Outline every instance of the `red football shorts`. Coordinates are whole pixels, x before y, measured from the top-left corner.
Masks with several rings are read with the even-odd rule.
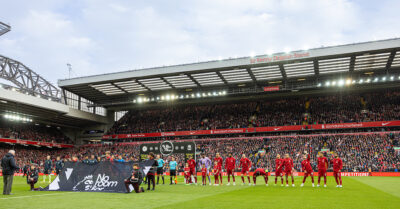
[[[232,169],[227,169],[227,175],[233,175],[234,174],[234,170]]]
[[[326,176],[326,170],[324,169],[319,169],[318,172],[318,176]]]
[[[292,175],[292,170],[285,170],[285,175]]]
[[[309,176],[313,176],[313,171],[307,171],[307,169],[304,173],[304,177],[305,175],[306,177]]]
[[[249,169],[247,168],[242,168],[241,173],[243,174],[247,174],[249,171]]]
[[[275,176],[283,176],[283,174],[282,170],[276,170],[275,172]]]
[[[189,171],[189,175],[193,175],[196,176],[197,174],[195,170],[196,169],[192,169]]]

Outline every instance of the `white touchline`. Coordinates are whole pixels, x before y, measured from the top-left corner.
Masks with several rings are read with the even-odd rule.
[[[78,192],[61,192],[63,193],[50,194],[36,195],[24,196],[10,197],[4,198],[0,198],[0,200],[15,199],[23,198],[36,197],[46,196],[59,195],[71,193],[80,193]]]

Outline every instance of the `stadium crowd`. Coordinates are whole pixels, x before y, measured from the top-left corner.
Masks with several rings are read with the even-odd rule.
[[[33,124],[29,124],[21,123],[23,124],[15,123],[9,123],[0,120],[0,138],[4,138],[19,139],[35,141],[46,142],[58,143],[67,144],[72,144],[72,141],[61,132],[61,131],[54,127],[37,126]]]
[[[326,152],[329,158],[331,153],[336,152],[343,160],[343,171],[356,171],[360,172],[377,171],[394,171],[400,168],[400,152],[395,152],[394,147],[399,146],[400,133],[375,133],[373,134],[356,134],[348,135],[344,134],[332,135],[312,135],[264,138],[260,137],[239,139],[231,138],[195,140],[198,152],[206,154],[210,159],[214,159],[216,153],[220,153],[223,158],[227,157],[229,153],[232,153],[238,168],[241,154],[245,154],[253,162],[252,169],[262,167],[274,172],[275,165],[274,161],[277,154],[282,154],[289,153],[294,161],[294,166],[295,170],[300,171],[301,165],[301,156],[304,151],[308,151],[311,155],[312,167],[316,170],[316,156],[318,152]],[[89,146],[83,146],[70,149],[55,149],[24,147],[15,147],[17,164],[21,166],[28,163],[34,163],[38,165],[42,168],[47,155],[50,155],[53,161],[59,156],[66,161],[83,161],[93,155],[99,161],[107,160],[116,161],[137,161],[139,158],[139,144],[115,144],[113,145]],[[184,167],[184,158],[183,154],[174,155],[177,159],[179,170]],[[2,145],[0,148],[0,155],[4,155],[12,145]],[[164,159],[167,161],[172,157],[170,156]]]
[[[319,124],[374,121],[387,121],[400,119],[400,92],[396,91],[381,92],[361,94],[339,94],[328,96],[305,98],[303,97],[278,100],[265,100],[242,103],[203,105],[189,105],[183,106],[173,105],[162,109],[140,110],[131,110],[118,121],[114,125],[107,134],[146,133],[172,131],[236,128],[309,124]]]

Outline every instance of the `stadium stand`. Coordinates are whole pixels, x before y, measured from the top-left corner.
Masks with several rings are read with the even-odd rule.
[[[0,120],[0,138],[17,139],[27,140],[34,141],[47,142],[67,144],[72,144],[72,141],[61,132],[56,127],[31,124],[17,123],[7,123],[4,121]]]
[[[308,124],[346,123],[351,122],[384,121],[396,120],[400,118],[400,91],[389,91],[370,93],[338,94],[330,96],[284,99],[272,101],[268,100],[262,100],[251,102],[227,104],[199,105],[184,106],[186,107],[173,106],[163,109],[139,110],[131,110],[110,129],[109,134],[118,134],[162,132],[171,131],[194,130],[222,129],[227,128],[240,128],[270,126],[278,126]]]

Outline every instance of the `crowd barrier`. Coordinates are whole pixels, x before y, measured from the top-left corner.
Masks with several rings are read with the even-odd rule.
[[[13,144],[26,145],[38,146],[47,147],[67,148],[73,148],[74,146],[75,145],[65,144],[61,144],[49,142],[44,142],[27,140],[19,139],[1,138],[0,137],[0,142],[3,143]]]
[[[201,135],[208,135],[231,134],[260,133],[271,132],[293,131],[310,130],[320,130],[343,129],[365,128],[378,127],[391,127],[400,126],[400,121],[396,120],[397,121],[382,121],[364,122],[346,123],[324,124],[300,125],[281,126],[263,127],[242,128],[228,129],[197,130],[189,131],[179,131],[165,132],[143,133],[119,134],[103,135],[102,139],[124,139],[135,138],[158,137],[188,136]]]
[[[214,138],[194,139],[182,139],[172,140],[175,142],[196,141],[210,141],[231,140],[263,140],[267,138],[269,139],[278,138],[291,138],[308,137],[329,136],[340,136],[361,135],[377,135],[375,134],[383,135],[392,133],[395,134],[400,133],[400,131],[381,131],[379,132],[366,132],[344,133],[331,133],[315,134],[293,135],[280,135],[253,137],[233,137],[217,138],[219,137]],[[159,140],[155,140],[153,141],[148,141],[126,142],[122,142],[114,143],[114,145],[122,146],[127,145],[138,145],[148,143],[158,143],[161,141]],[[100,147],[105,145],[101,143],[97,143],[99,144],[87,144],[81,146],[83,147]]]

